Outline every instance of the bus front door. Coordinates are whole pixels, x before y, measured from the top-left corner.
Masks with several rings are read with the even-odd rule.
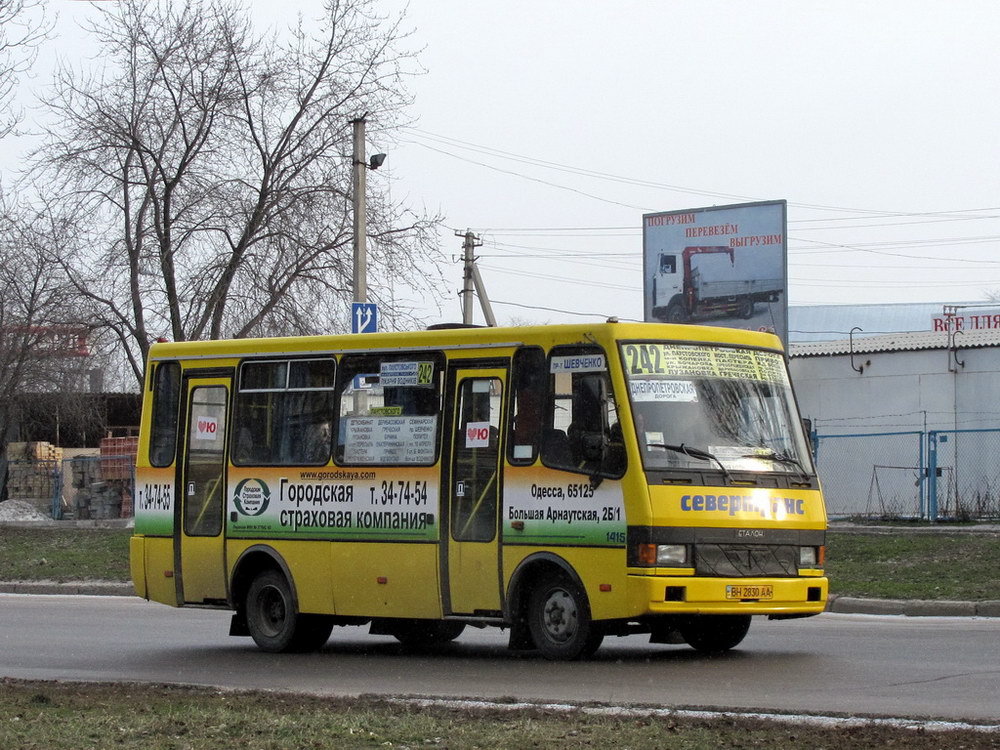
[[[506,369],[471,368],[467,366],[449,371],[448,388],[452,435],[450,460],[445,469],[442,547],[442,589],[445,614],[463,614],[495,617],[501,610],[501,578],[498,530],[498,515],[501,503],[501,417]]]
[[[178,583],[178,600],[185,603],[200,603],[208,601],[224,601],[227,596],[223,536],[226,475],[225,452],[230,378],[210,378],[188,377],[184,379],[187,402],[186,436],[181,483],[180,522],[175,524],[175,547],[180,557],[175,566],[180,572]]]

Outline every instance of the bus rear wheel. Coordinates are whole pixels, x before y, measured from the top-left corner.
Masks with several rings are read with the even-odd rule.
[[[586,596],[583,590],[564,574],[546,576],[531,592],[528,604],[528,626],[535,646],[547,660],[572,660],[591,655],[600,647],[604,635],[601,629],[592,621]]]
[[[266,570],[255,577],[248,590],[245,601],[245,610],[248,629],[255,643],[264,651],[273,653],[288,652],[304,652],[317,650],[328,640],[333,626],[332,619],[323,615],[303,614],[297,612],[291,589],[284,575],[275,570]]]
[[[689,617],[679,627],[681,635],[690,646],[703,653],[722,653],[736,647],[746,637],[751,621],[751,615],[705,615]]]

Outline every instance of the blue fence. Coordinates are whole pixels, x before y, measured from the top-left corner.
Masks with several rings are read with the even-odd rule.
[[[851,517],[942,520],[991,520],[1000,518],[1000,429],[966,429],[813,435],[815,457],[826,500],[829,515],[833,518]]]
[[[958,430],[932,430],[928,432],[928,444],[930,512],[931,519],[946,518],[957,520],[1000,519],[1000,429],[962,429]]]

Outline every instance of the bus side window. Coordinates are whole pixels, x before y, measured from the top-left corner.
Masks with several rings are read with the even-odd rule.
[[[624,444],[616,406],[606,365],[606,359],[600,350],[577,348],[558,348],[552,354],[548,403],[548,419],[542,441],[542,461],[547,466],[593,475],[620,477],[625,469]]]
[[[497,378],[467,378],[460,383],[457,430],[452,471],[452,481],[463,488],[460,495],[457,491],[452,503],[451,525],[453,538],[460,541],[490,541],[495,537],[497,524],[498,474],[500,407],[502,400],[502,382]],[[484,430],[485,438],[469,436],[468,429],[473,426]]]
[[[537,347],[520,348],[514,353],[512,368],[512,382],[511,417],[509,425],[508,460],[513,465],[530,465],[534,463],[538,455],[544,415],[546,391],[548,384],[547,362],[543,350]]]
[[[176,452],[179,401],[180,397],[181,371],[179,362],[166,362],[158,365],[154,373],[153,398],[149,452],[150,464],[155,467],[166,467],[173,463]]]
[[[254,361],[244,362],[240,369],[239,388],[236,398],[234,439],[231,454],[232,462],[238,466],[267,465],[324,465],[330,460],[334,409],[335,363],[332,358],[318,359]]]
[[[385,355],[348,355],[341,362],[339,382],[338,428],[334,450],[335,463],[342,465],[432,465],[436,462],[441,408],[441,388],[444,358],[439,352],[421,352]]]

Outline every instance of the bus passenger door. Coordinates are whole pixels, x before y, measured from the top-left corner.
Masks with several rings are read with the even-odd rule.
[[[213,600],[225,600],[227,595],[223,535],[226,486],[225,450],[228,416],[228,400],[231,378],[186,377],[184,391],[186,395],[186,436],[181,470],[179,520],[175,525],[175,553],[180,557],[175,562],[175,569],[178,573],[178,602],[197,603]]]
[[[494,617],[501,611],[501,579],[498,530],[498,515],[501,505],[501,419],[506,370],[467,367],[450,369],[448,382],[451,440],[444,443],[450,447],[450,459],[446,465],[443,486],[442,591],[445,614],[471,614]]]

